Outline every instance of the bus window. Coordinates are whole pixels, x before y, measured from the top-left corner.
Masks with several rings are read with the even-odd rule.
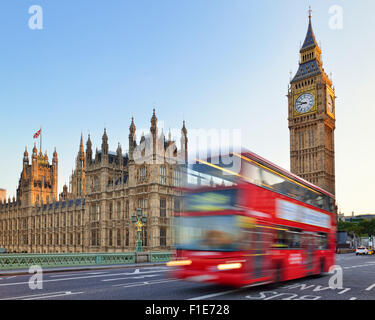
[[[263,184],[267,187],[269,187],[276,191],[277,192],[281,192],[282,190],[283,183],[285,180],[281,177],[266,170],[261,170],[261,175]]]
[[[322,250],[328,249],[328,238],[327,233],[318,233],[318,238],[319,240],[318,247],[321,251]]]
[[[288,248],[288,244],[287,233],[285,229],[279,229],[275,235],[275,242],[273,246],[273,247],[282,248]]]
[[[237,176],[234,175],[220,169],[220,167],[213,167],[209,165],[203,164],[194,164],[189,166],[187,170],[187,180],[188,186],[193,187],[208,186],[212,187],[221,186],[232,186],[237,184]]]
[[[278,248],[285,248],[296,249],[301,248],[301,230],[296,228],[292,228],[280,227],[282,228],[278,229],[276,234],[275,235],[276,238],[273,247]]]
[[[242,250],[247,251],[251,249],[252,245],[251,246],[252,233],[251,229],[241,228],[240,233],[240,235],[238,241],[238,246],[239,250]]]
[[[301,246],[301,230],[297,229],[292,229],[288,231],[289,239],[289,247],[292,248],[300,248]]]
[[[324,196],[324,209],[328,211],[334,211],[334,200],[331,198],[327,196]]]
[[[262,182],[261,175],[260,171],[261,169],[259,167],[251,163],[243,161],[242,164],[242,175],[246,181],[257,185],[261,185],[261,180]]]

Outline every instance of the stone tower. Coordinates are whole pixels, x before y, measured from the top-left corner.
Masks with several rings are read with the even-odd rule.
[[[23,168],[17,190],[17,201],[21,201],[24,206],[32,206],[36,203],[47,203],[57,199],[58,175],[58,161],[56,149],[53,154],[52,164],[49,163],[47,153],[43,154],[40,150],[39,155],[35,144],[32,151],[31,164],[29,164],[29,155],[26,147],[25,150],[23,160]]]
[[[322,51],[318,45],[313,31],[311,19],[311,11],[310,9],[308,28],[305,40],[300,50],[300,58],[298,71],[291,80],[288,90],[288,119],[290,134],[290,164],[292,172],[312,183],[335,195],[335,165],[334,142],[335,118],[335,91],[331,80],[324,71],[321,55]]]

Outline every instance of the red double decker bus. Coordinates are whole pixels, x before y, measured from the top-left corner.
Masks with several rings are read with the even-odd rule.
[[[193,281],[208,282],[233,286],[240,286],[289,280],[326,272],[335,263],[336,233],[335,199],[333,195],[295,175],[279,167],[251,152],[245,151],[228,155],[224,161],[223,157],[208,161],[199,160],[188,168],[183,211],[175,219],[176,260],[169,262],[168,266],[173,266],[172,275],[177,278]],[[228,159],[236,160],[237,166],[233,167],[233,161],[229,166],[223,163],[229,163]]]

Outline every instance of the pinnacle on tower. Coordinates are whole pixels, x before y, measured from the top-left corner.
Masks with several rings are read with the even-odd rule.
[[[104,132],[102,137],[102,141],[105,142],[109,141],[108,140],[108,137],[106,132],[106,128],[104,128]]]
[[[295,75],[290,82],[291,84],[320,74],[324,74],[324,70],[322,65],[321,56],[321,50],[317,42],[313,31],[311,19],[311,8],[309,11],[309,17],[308,28],[304,42],[300,49],[300,56],[299,67]]]
[[[80,153],[83,154],[84,154],[84,149],[83,136],[81,132],[80,148]]]
[[[118,142],[117,154],[120,156],[121,154],[122,156],[122,149],[120,143]]]
[[[183,120],[183,128],[182,126],[181,132],[185,135],[187,135],[187,130],[185,124],[185,120]]]
[[[86,145],[88,150],[89,148],[91,150],[92,145],[90,137],[90,134],[88,134],[88,139]]]
[[[108,155],[108,137],[106,132],[106,128],[104,128],[104,133],[102,139],[102,154],[104,155]]]
[[[153,115],[151,119],[151,127],[150,129],[152,130],[149,130],[153,133],[155,133],[157,130],[157,118],[155,112],[155,107],[153,110]]]
[[[37,149],[36,144],[34,141],[34,146],[32,152],[33,150],[33,155],[37,155]]]
[[[308,49],[310,49],[314,47],[318,47],[317,41],[316,41],[312,26],[311,17],[311,8],[309,11],[309,23],[307,33],[303,44],[300,51],[304,51]]]
[[[134,123],[134,117],[132,117],[131,126],[130,124],[129,131],[131,135],[134,135],[135,134],[136,128],[135,124]]]

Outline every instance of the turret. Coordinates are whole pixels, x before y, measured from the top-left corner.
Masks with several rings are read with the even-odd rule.
[[[155,113],[155,109],[153,109],[153,114],[151,119],[151,123],[150,132],[153,134],[157,134],[157,118]]]
[[[35,142],[34,145],[32,152],[34,152],[32,154],[32,158],[33,160],[37,160],[37,150]]]
[[[23,161],[24,167],[28,165],[29,163],[29,155],[27,151],[27,147],[26,145],[25,149]]]
[[[187,164],[188,158],[188,145],[187,130],[185,125],[185,121],[183,121],[183,126],[181,130],[181,147],[182,161],[185,161],[185,164]]]
[[[107,156],[108,154],[108,137],[106,133],[106,128],[104,128],[104,133],[102,137],[102,156]]]
[[[90,137],[90,135],[89,133],[88,138],[86,145],[86,155],[87,165],[90,165],[92,161],[92,145]]]
[[[98,163],[99,159],[99,154],[97,146],[96,148],[95,159],[95,163]]]
[[[155,109],[153,109],[153,115],[151,119],[151,125],[150,129],[152,141],[153,161],[155,161],[156,160],[157,148],[158,130],[157,125],[157,118],[155,113]]]
[[[79,151],[76,160],[76,168],[84,170],[86,166],[86,158],[84,150],[83,137],[81,133],[81,137]]]
[[[136,127],[134,123],[134,119],[132,116],[131,126],[130,124],[129,131],[129,160],[131,161],[135,160],[133,158],[134,149],[136,145],[135,137]]]
[[[122,156],[122,149],[120,143],[118,143],[118,147],[116,153],[117,153],[118,163],[121,167],[123,165]]]
[[[58,155],[56,151],[56,146],[54,149],[52,164],[57,166],[58,162]]]

